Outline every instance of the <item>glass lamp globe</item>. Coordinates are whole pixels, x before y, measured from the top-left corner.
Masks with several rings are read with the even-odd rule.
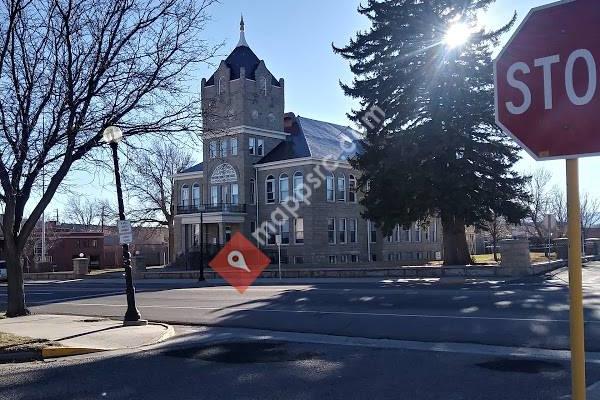
[[[123,134],[122,130],[118,127],[114,126],[108,126],[103,132],[103,138],[104,142],[109,143],[117,143],[123,138]]]

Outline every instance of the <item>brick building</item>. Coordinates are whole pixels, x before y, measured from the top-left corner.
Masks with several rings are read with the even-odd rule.
[[[354,171],[346,159],[359,149],[358,133],[347,127],[284,113],[284,79],[276,79],[246,43],[242,21],[239,44],[208,80],[202,79],[201,90],[205,134],[203,153],[203,162],[174,176],[178,207],[175,221],[175,241],[178,254],[186,253],[205,243],[220,245],[226,242],[238,230],[251,239],[254,232],[265,241],[254,239],[264,250],[276,250],[275,235],[280,233],[286,262],[305,266],[346,265],[356,263],[374,263],[414,264],[441,258],[441,226],[438,219],[432,219],[426,229],[417,223],[407,230],[398,227],[391,237],[384,237],[374,224],[361,218],[360,192],[357,188],[358,171]],[[269,221],[276,222],[276,228],[272,229]]]

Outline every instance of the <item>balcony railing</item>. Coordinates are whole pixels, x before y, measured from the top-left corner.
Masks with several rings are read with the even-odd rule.
[[[214,205],[193,205],[177,206],[177,214],[185,214],[208,213],[220,212],[233,213],[246,213],[246,204],[233,204],[222,203]]]

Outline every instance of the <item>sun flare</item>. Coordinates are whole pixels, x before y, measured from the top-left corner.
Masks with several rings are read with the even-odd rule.
[[[444,43],[451,48],[455,48],[460,46],[464,44],[468,41],[472,31],[470,27],[464,23],[458,22],[449,27],[449,28],[446,32],[444,39]]]

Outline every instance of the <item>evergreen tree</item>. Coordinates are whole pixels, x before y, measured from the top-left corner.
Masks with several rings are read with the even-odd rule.
[[[366,193],[362,203],[366,207],[365,217],[377,222],[388,235],[397,223],[406,227],[416,221],[425,221],[432,216],[440,216],[443,227],[444,261],[446,265],[471,263],[464,226],[483,224],[501,214],[510,223],[517,223],[525,215],[523,204],[527,197],[524,187],[525,179],[512,169],[519,158],[519,149],[495,124],[494,116],[492,52],[502,34],[508,31],[515,21],[516,15],[507,25],[496,31],[475,28],[478,13],[488,7],[495,0],[369,0],[357,11],[370,19],[372,26],[367,32],[359,32],[346,47],[333,49],[349,61],[355,77],[352,85],[341,84],[346,94],[360,100],[360,109],[352,111],[348,116],[354,121],[369,126],[364,143],[364,151],[350,162],[363,173],[359,183]],[[463,27],[465,42],[458,46],[450,45],[448,33],[457,27]],[[374,107],[384,111],[384,118],[378,119]]]

